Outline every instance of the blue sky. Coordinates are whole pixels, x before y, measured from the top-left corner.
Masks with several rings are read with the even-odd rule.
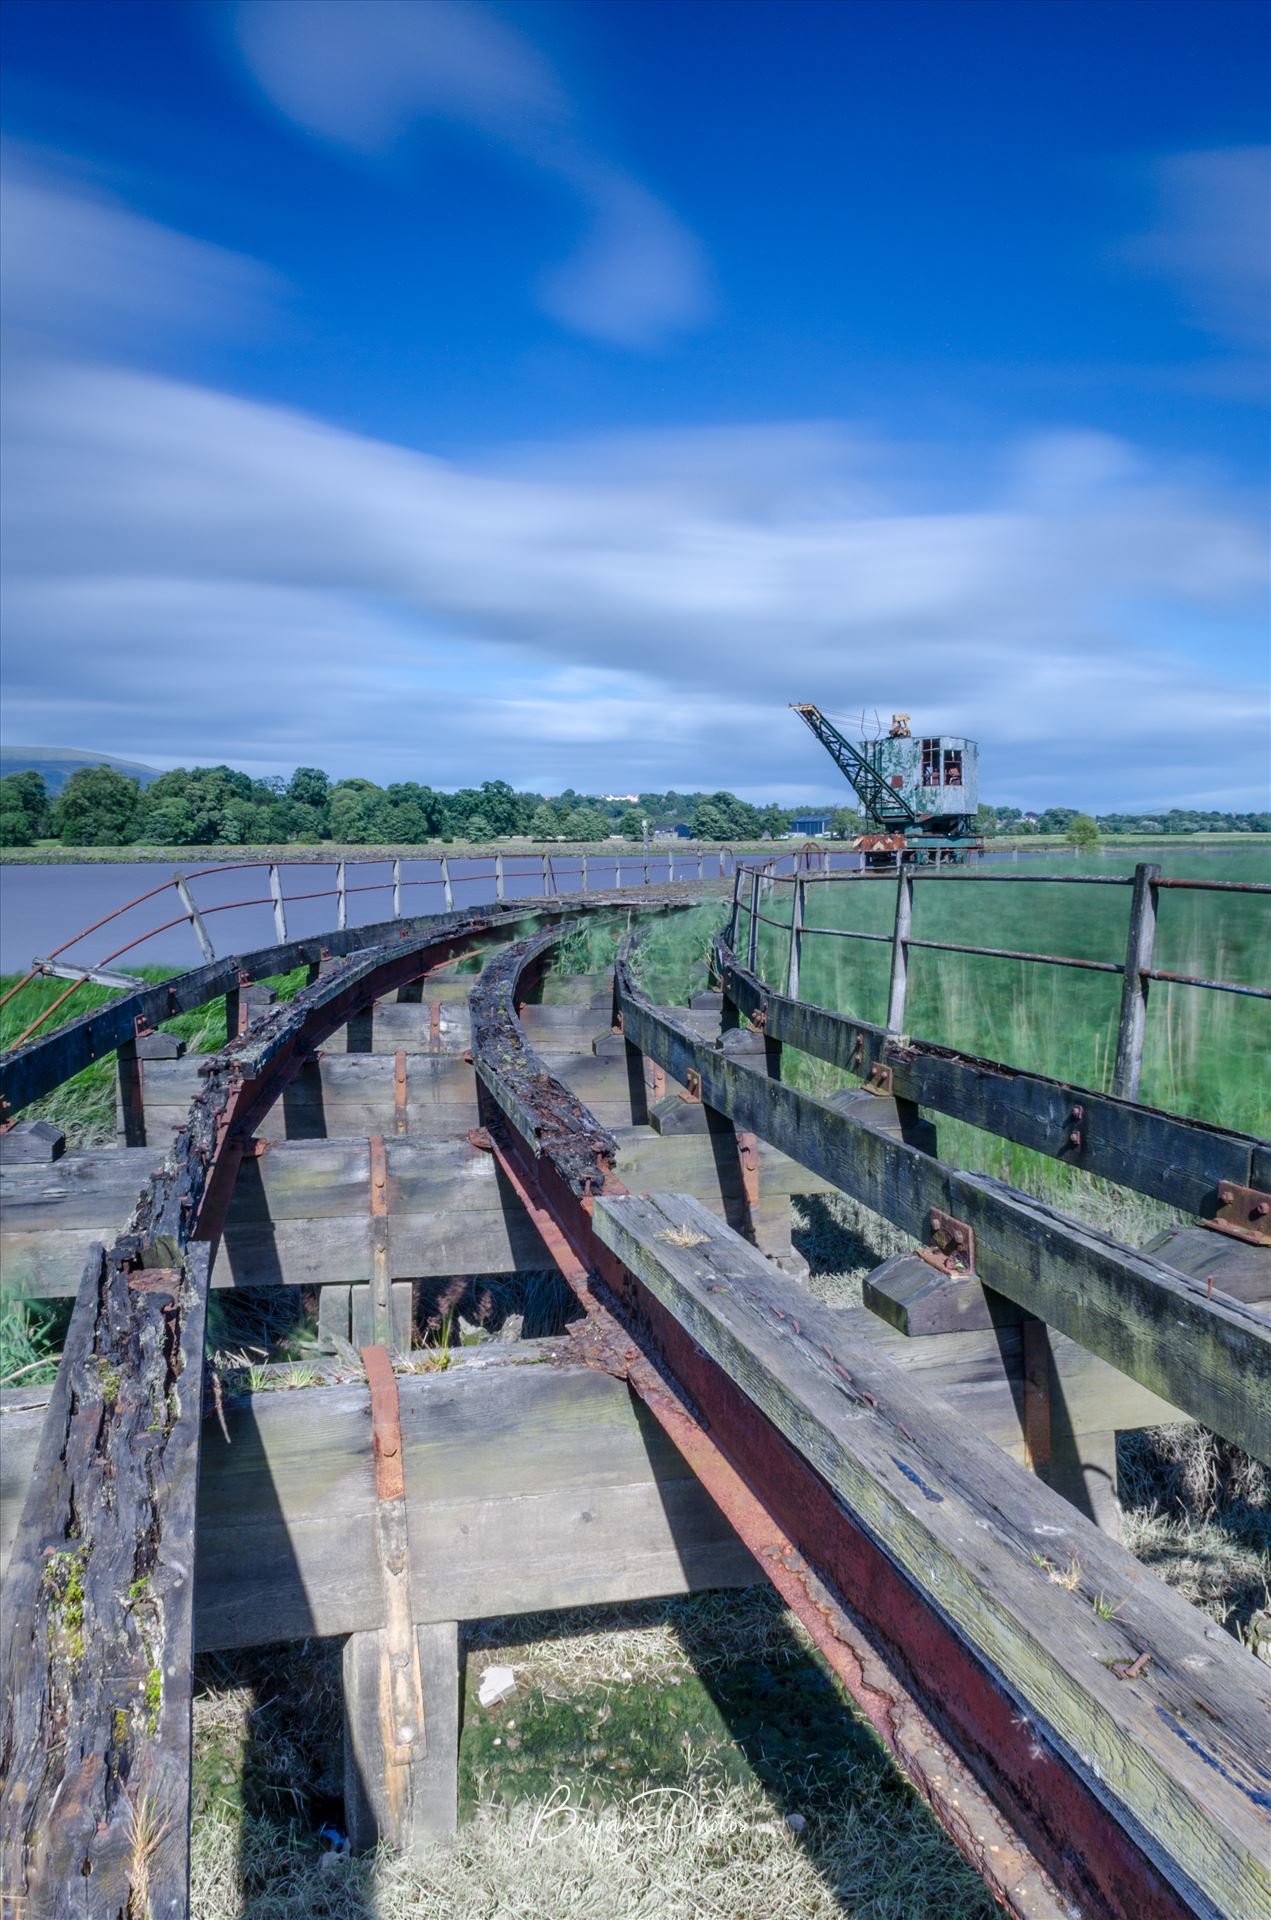
[[[496,774],[544,790],[729,785],[755,798],[831,796],[834,774],[784,703],[913,713],[916,724],[979,737],[986,793],[1022,805],[1267,805],[1268,14],[1261,5],[940,0],[480,6],[461,0],[7,1],[4,8],[5,738],[113,751],[163,764],[222,758],[264,772],[297,764],[454,786]]]

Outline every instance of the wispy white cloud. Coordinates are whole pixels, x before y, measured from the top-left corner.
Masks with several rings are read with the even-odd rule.
[[[1259,800],[1265,790],[1264,659],[1267,546],[1256,510],[1210,475],[1174,472],[1121,441],[1088,433],[1043,436],[967,459],[946,448],[902,448],[829,422],[639,435],[458,462],[370,439],[295,412],[137,370],[76,360],[61,345],[87,276],[108,278],[121,322],[159,296],[181,308],[196,299],[209,263],[188,241],[147,226],[142,248],[116,210],[44,180],[53,226],[84,241],[43,296],[58,349],[34,355],[40,302],[8,396],[5,507],[6,730],[13,739],[68,738],[158,761],[226,757],[264,768],[317,760],[333,769],[461,784],[491,772],[542,788],[724,785],[790,797],[831,790],[833,773],[783,708],[794,697],[850,709],[906,707],[926,725],[982,737],[988,791],[1002,799],[1130,803]],[[1218,634],[1245,634],[1250,657],[1215,661]]]
[[[1127,243],[1125,253],[1131,264],[1169,281],[1178,290],[1191,323],[1238,349],[1265,357],[1271,332],[1271,147],[1251,146],[1165,155],[1152,164],[1150,183],[1155,204],[1152,228]]]
[[[5,141],[0,170],[0,310],[10,344],[88,348],[97,353],[211,332],[237,331],[259,320],[281,293],[281,282],[269,269],[228,250],[177,233],[131,211],[111,195],[39,153]]]
[[[655,195],[611,160],[587,135],[581,114],[540,52],[504,20],[468,0],[285,0],[243,0],[236,13],[237,43],[248,72],[275,107],[308,133],[366,156],[384,153],[439,117],[473,128],[553,183],[563,183],[577,203],[585,233],[573,257],[545,271],[537,288],[541,307],[570,329],[629,348],[651,349],[709,318],[712,302],[705,257],[697,239]]]

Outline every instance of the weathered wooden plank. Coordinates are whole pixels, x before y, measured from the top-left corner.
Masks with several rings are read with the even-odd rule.
[[[895,1094],[1194,1213],[1212,1211],[1220,1179],[1249,1185],[1251,1160],[1260,1143],[1248,1136],[1044,1076],[981,1060],[918,1039],[900,1044],[880,1027],[788,998],[759,984],[722,951],[719,956],[731,997],[746,1015],[765,1007],[765,1033],[862,1078],[877,1064],[891,1069]]]
[[[703,1099],[925,1242],[932,1207],[971,1225],[976,1237],[976,1268],[984,1282],[1257,1457],[1271,1460],[1271,1323],[1247,1305],[1207,1298],[1205,1287],[1144,1253],[1138,1253],[987,1176],[958,1172],[815,1098],[777,1082],[656,1015],[624,982],[620,993],[625,1029],[636,1045],[681,1079],[692,1069],[700,1074]]]
[[[805,1319],[790,1312],[788,1287],[747,1245],[683,1195],[596,1199],[593,1218],[598,1236],[720,1369],[817,1471],[851,1518],[882,1543],[928,1606],[948,1617],[991,1670],[1005,1679],[1038,1729],[1038,1773],[1051,1740],[1086,1777],[1198,1913],[1271,1913],[1266,1814],[1271,1796],[1264,1741],[1271,1708],[1271,1677],[1230,1640],[1206,1635],[1206,1621],[1048,1490],[1008,1462],[949,1409],[862,1347],[844,1345],[832,1320],[814,1309]],[[845,1552],[829,1576],[852,1605],[853,1559]],[[1048,1576],[1072,1554],[1078,1574],[1071,1591]],[[897,1621],[890,1655],[904,1658],[905,1623]],[[1128,1682],[1125,1673],[1145,1651],[1151,1656]],[[1006,1802],[1021,1782],[998,1782]]]
[[[198,1245],[178,1268],[137,1272],[126,1253],[96,1254],[87,1267],[36,1451],[4,1591],[6,1691],[0,1737],[0,1874],[7,1898],[36,1914],[69,1913],[68,1890],[75,1887],[74,1913],[110,1920],[127,1911],[183,1916],[187,1903],[194,1519],[198,1472],[208,1248]]]
[[[682,1461],[622,1383],[569,1360],[568,1342],[524,1343],[466,1353],[443,1372],[399,1377],[416,1616],[431,1621],[621,1601],[752,1582],[759,1571]],[[214,1415],[205,1422],[198,1522],[196,1646],[207,1650],[372,1630],[384,1620],[373,1534],[374,1478],[367,1390],[353,1384],[226,1400],[227,1439]],[[47,1392],[15,1396],[0,1417],[0,1566],[7,1555],[29,1480]]]
[[[403,1764],[386,1751],[381,1703],[381,1669],[384,1656],[384,1629],[350,1634],[343,1652],[345,1821],[353,1852],[369,1851],[383,1840],[402,1852],[420,1851],[430,1842],[454,1834],[458,1820],[458,1761],[461,1699],[461,1659],[457,1622],[420,1624],[415,1630],[423,1688],[427,1736],[425,1749]]]

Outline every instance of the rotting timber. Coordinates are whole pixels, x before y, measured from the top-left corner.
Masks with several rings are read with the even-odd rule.
[[[714,1159],[735,1158],[738,1232],[684,1191],[628,1192],[620,1142],[527,1042],[522,1004],[568,916],[590,903],[578,900],[391,925],[386,939],[348,938],[349,956],[217,1055],[178,1141],[109,1254],[89,1266],[38,1444],[6,1585],[4,1892],[34,1913],[182,1913],[186,1901],[191,1613],[205,1284],[238,1174],[265,1113],[341,1023],[456,955],[497,943],[533,915],[553,922],[488,962],[470,994],[470,1048],[481,1124],[471,1143],[577,1293],[587,1316],[559,1354],[631,1386],[731,1528],[806,1625],[867,1716],[1002,1904],[1016,1914],[1227,1915],[1271,1913],[1265,1847],[1271,1784],[1265,1754],[1266,1674],[902,1364],[923,1341],[875,1343],[776,1268],[753,1244],[753,1134],[926,1240],[932,1206],[973,1227],[976,1262],[950,1285],[1006,1304],[1021,1327],[1066,1327],[1125,1373],[1266,1457],[1268,1323],[1253,1305],[1227,1300],[995,1183],[956,1174],[903,1137],[913,1118],[868,1122],[782,1085],[769,1031],[709,1039],[685,1016],[650,1006],[620,953],[612,998],[616,1047],[633,1079],[709,1125]],[[352,1749],[379,1830],[406,1844],[438,1825],[453,1729],[435,1673],[453,1673],[453,1620],[432,1617],[418,1576],[395,1602],[417,1626],[426,1751],[409,1755],[382,1710],[385,1565],[371,1529],[364,1600],[326,1616],[326,1630],[351,1633],[345,1668]],[[126,1001],[14,1057],[5,1085],[13,1106],[54,1084],[136,1017]],[[209,967],[155,992],[154,1017],[232,984]],[[721,947],[716,962],[733,1010],[764,988]],[[392,1343],[389,1272],[376,1267],[371,1334]],[[295,962],[281,947],[233,964],[232,982]],[[692,898],[681,890],[593,903],[606,911]],[[382,1529],[373,1484],[358,1482],[349,1499]],[[229,1620],[235,1603],[223,1571],[219,1590],[199,1592]],[[1248,1149],[1210,1129],[1216,1166]],[[1029,1410],[1033,1461],[1045,1461],[1045,1419]],[[1071,1591],[1047,1573],[1073,1556],[1082,1575]],[[252,1644],[242,1617],[222,1627],[220,1644]],[[739,1564],[711,1548],[704,1565],[735,1579]],[[1129,1146],[1125,1167],[1157,1166],[1152,1149]],[[412,1524],[405,1562],[419,1572],[419,1526]],[[1093,1603],[1115,1592],[1124,1601],[1106,1618]],[[945,1054],[962,1073],[985,1066]]]

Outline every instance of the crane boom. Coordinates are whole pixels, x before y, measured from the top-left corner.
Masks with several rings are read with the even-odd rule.
[[[827,718],[815,705],[808,703],[791,703],[791,708],[801,717],[835,762],[857,794],[867,817],[888,830],[900,830],[918,825],[919,816],[901,793],[894,790],[882,774]]]

